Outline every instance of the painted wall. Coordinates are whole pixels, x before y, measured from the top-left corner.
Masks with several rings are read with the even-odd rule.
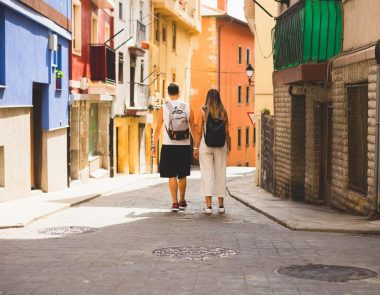
[[[173,80],[173,73],[175,76],[175,82],[180,86],[180,97],[188,102],[190,99],[190,80],[191,70],[190,72],[192,49],[192,39],[193,35],[188,31],[180,21],[175,22],[177,26],[176,31],[177,40],[176,41],[176,51],[172,49],[173,44],[172,40],[173,32],[173,18],[170,16],[164,16],[160,15],[160,42],[156,42],[154,39],[154,35],[156,23],[154,20],[155,9],[153,11],[151,20],[152,24],[150,33],[152,38],[150,53],[150,67],[152,72],[156,64],[156,70],[161,74],[151,88],[151,94],[157,91],[160,93],[160,97],[168,98],[167,89],[162,89],[162,82],[164,78],[166,82],[166,88]],[[167,42],[162,42],[162,28],[166,26],[167,34]],[[152,77],[151,82],[156,78],[157,77]]]
[[[250,60],[253,61],[254,43],[254,38],[248,26],[228,20],[218,20],[214,17],[202,17],[202,34],[198,37],[194,39],[194,49],[192,65],[192,94],[191,105],[195,113],[198,114],[200,108],[204,104],[207,92],[211,88],[219,88],[218,67],[218,39],[220,43],[220,91],[223,103],[228,113],[230,122],[230,131],[232,142],[232,149],[228,157],[228,165],[240,165],[245,166],[248,160],[250,166],[255,166],[255,148],[253,145],[253,126],[246,112],[253,112],[254,102],[253,89],[249,88],[250,94],[249,104],[246,104],[246,90],[248,83],[245,71],[247,65],[246,60],[246,49],[250,47]],[[237,91],[238,84],[242,86],[242,94],[241,98],[242,102],[238,104]],[[237,138],[238,128],[242,129],[241,138],[241,147],[237,148]],[[242,46],[242,64],[238,64],[238,46]],[[249,127],[249,144],[246,148],[245,140],[246,128]],[[219,26],[221,31],[220,40],[218,36]]]
[[[4,15],[4,29],[5,33],[4,52],[5,67],[4,74],[4,84],[8,87],[2,92],[0,92],[0,106],[32,105],[32,87],[34,82],[45,84],[46,88],[43,106],[43,129],[47,130],[50,129],[68,125],[68,115],[67,111],[68,99],[68,40],[58,36],[58,42],[62,47],[62,71],[64,74],[62,91],[56,91],[55,80],[55,75],[52,66],[53,57],[48,47],[48,39],[50,34],[55,33],[48,28],[44,27],[8,8],[3,7]]]
[[[343,46],[343,50],[345,51],[367,45],[379,39],[380,33],[380,22],[372,20],[377,20],[380,14],[380,2],[371,0],[351,0],[349,1],[345,0],[343,4],[344,14],[343,12],[344,19],[343,23],[344,27]]]
[[[110,24],[110,33],[112,37],[113,31],[112,19],[110,15],[106,13],[103,9],[99,9],[93,4],[91,0],[81,0],[81,50],[80,55],[72,54],[71,57],[71,67],[70,80],[74,80],[79,81],[82,77],[86,77],[90,80],[90,49],[89,45],[91,44],[91,23],[92,15],[97,16],[98,24],[98,43],[104,43],[105,39],[105,24]],[[113,45],[113,41],[107,44],[109,45]]]
[[[71,19],[71,0],[44,0],[44,2],[48,4],[55,9],[65,16]]]
[[[218,26],[221,27],[220,42],[221,46],[220,57],[220,90],[223,101],[229,115],[232,149],[228,157],[228,165],[238,165],[239,162],[243,167],[248,160],[250,166],[255,166],[255,148],[253,145],[253,127],[247,113],[254,111],[254,102],[253,89],[249,88],[250,94],[249,104],[246,104],[246,90],[248,82],[245,70],[247,66],[246,55],[246,49],[250,48],[250,60],[253,61],[254,43],[254,37],[247,25],[243,25],[239,23],[226,21],[218,21]],[[242,64],[238,64],[238,46],[242,46]],[[238,93],[237,88],[238,84],[242,86],[241,104],[238,103]],[[237,148],[238,134],[238,128],[241,128],[241,147]],[[246,146],[245,136],[247,127],[249,127],[249,144]]]
[[[218,88],[218,73],[217,75],[218,67],[218,38],[216,18],[212,17],[202,17],[202,33],[198,36],[194,38],[193,43],[194,47],[193,51],[191,71],[191,91],[192,95],[191,100],[191,107],[194,112],[196,122],[197,122],[199,111],[205,102],[207,92],[211,88]]]
[[[42,155],[43,159],[42,164],[42,174],[41,187],[43,191],[53,191],[66,188],[67,186],[67,129],[59,129],[54,131],[44,132],[42,138],[43,144],[43,150]]]
[[[130,56],[128,46],[136,46],[136,35],[137,19],[140,19],[140,0],[128,1],[118,1],[123,3],[123,19],[119,19],[119,5],[116,6],[114,15],[115,25],[115,33],[116,33],[123,29],[125,29],[115,37],[115,47],[119,46],[131,37],[133,38],[117,50],[116,61],[117,73],[119,73],[118,54],[119,52],[123,53],[124,58],[123,69],[123,83],[117,81],[116,86],[116,99],[113,104],[113,115],[124,115],[125,105],[130,106]],[[135,78],[135,83],[140,82],[141,70],[141,64],[143,63],[144,67],[142,75],[144,79],[148,77],[150,68],[149,67],[149,53],[147,50],[144,55],[144,56],[136,58]],[[149,16],[150,8],[149,1],[143,1],[141,9],[143,18],[141,22],[145,27],[146,41],[149,41],[150,20]],[[142,102],[147,102],[149,95],[148,91],[143,91],[136,84],[135,89],[135,106],[141,107]],[[149,85],[149,78],[142,83]],[[130,18],[134,21],[129,21]]]
[[[30,161],[31,156],[30,145],[30,108],[14,108],[10,109],[0,108],[0,146],[3,146],[4,150],[4,173],[5,183],[4,187],[0,187],[0,201],[7,201],[16,198],[24,197],[30,193],[31,182],[31,178],[30,174],[31,170]]]

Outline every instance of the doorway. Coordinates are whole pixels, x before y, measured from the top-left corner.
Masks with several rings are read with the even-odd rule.
[[[43,89],[43,84],[34,83],[33,86],[32,101],[33,107],[31,113],[31,125],[30,123],[31,129],[31,189],[41,189],[42,163],[42,111]]]
[[[326,102],[317,102],[315,106],[316,116],[316,137],[317,146],[319,142],[319,199],[328,205],[330,205],[331,201],[331,192],[332,170],[332,123],[333,109],[331,100]]]
[[[291,100],[291,170],[291,198],[295,200],[302,201],[304,200],[305,174],[305,161],[306,125],[306,95],[292,95]]]
[[[135,106],[135,81],[136,63],[136,57],[131,55],[130,58],[130,106],[133,107]]]
[[[145,140],[146,136],[145,129],[145,124],[141,123],[139,125],[139,174],[142,174],[146,173],[146,147]]]

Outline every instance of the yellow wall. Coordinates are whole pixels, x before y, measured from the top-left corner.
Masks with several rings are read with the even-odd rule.
[[[118,151],[114,158],[117,170],[118,173],[131,174],[151,173],[151,158],[150,154],[151,140],[151,124],[145,124],[145,128],[146,132],[145,137],[145,144],[146,170],[141,172],[139,160],[139,123],[145,123],[145,116],[137,117],[131,117],[119,117],[115,118],[115,134],[119,134],[116,142]],[[116,128],[118,128],[118,133],[116,133]]]
[[[167,98],[167,86],[173,81],[175,75],[175,82],[179,84],[182,100],[190,101],[190,72],[192,49],[192,34],[198,34],[199,32],[192,30],[190,31],[188,27],[181,22],[179,18],[175,18],[167,12],[163,13],[161,10],[156,8],[153,0],[152,4],[150,40],[150,73],[155,72],[151,77],[151,87],[150,92],[152,96],[158,91],[160,98]],[[159,22],[160,42],[155,41],[155,30],[157,26],[157,22],[154,17],[159,12]],[[176,23],[176,50],[173,52],[173,23]],[[162,34],[164,26],[166,29],[166,43],[162,39]],[[195,8],[200,0],[197,0],[191,5]],[[165,80],[165,90],[163,86],[163,80]],[[171,0],[166,1],[173,2]]]
[[[257,185],[260,185],[261,149],[261,111],[265,109],[269,110],[271,115],[274,115],[273,96],[273,85],[272,80],[273,66],[272,43],[271,32],[276,22],[270,17],[259,7],[250,0],[245,0],[245,13],[249,26],[255,37],[254,64],[255,71],[254,76],[254,84],[255,100],[254,107],[256,134],[256,151]],[[266,1],[264,4],[265,9],[269,11],[274,16],[276,16],[278,11],[278,4],[274,1]]]

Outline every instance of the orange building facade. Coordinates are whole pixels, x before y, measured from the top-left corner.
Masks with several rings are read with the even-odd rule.
[[[228,113],[230,124],[231,143],[232,147],[227,160],[227,166],[255,166],[255,128],[247,113],[254,111],[254,94],[253,87],[249,87],[245,69],[249,63],[253,64],[254,37],[247,24],[227,14],[223,5],[218,5],[219,9],[202,6],[202,33],[193,40],[193,53],[191,71],[192,93],[191,100],[191,106],[196,116],[196,120],[200,108],[204,105],[207,92],[210,88],[219,89],[223,103]]]

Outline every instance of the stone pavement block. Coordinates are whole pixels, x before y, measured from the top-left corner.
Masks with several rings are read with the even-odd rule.
[[[256,186],[255,181],[255,173],[230,180],[227,185],[229,194],[236,199],[253,209],[265,215],[271,219],[288,228],[294,230],[324,232],[352,233],[365,234],[371,234],[380,235],[380,220],[370,221],[365,217],[351,215],[342,213],[323,206],[319,206],[288,200],[272,196],[271,194]]]
[[[285,277],[274,272],[277,268],[294,264],[321,263],[332,263],[361,266],[380,271],[380,238],[327,233],[297,232],[286,229],[231,198],[226,197],[227,213],[222,219],[216,212],[211,217],[201,213],[203,200],[199,195],[199,179],[193,178],[189,180],[187,198],[191,207],[186,213],[174,214],[157,211],[169,209],[170,201],[166,182],[144,187],[130,189],[126,187],[78,206],[37,221],[22,229],[14,229],[6,234],[0,229],[0,276],[5,273],[7,282],[0,281],[0,291],[6,286],[19,295],[22,288],[19,278],[25,276],[31,282],[45,278],[50,281],[43,282],[40,289],[50,295],[62,290],[61,294],[97,294],[101,295],[136,294],[184,295],[215,294],[249,294],[264,295],[299,290],[298,294],[344,294],[352,291],[353,294],[376,293],[380,282],[379,277],[368,280],[345,283],[330,283]],[[239,255],[197,261],[155,256],[151,251],[162,248],[192,246],[228,247],[239,251]],[[95,227],[96,233],[51,238],[37,233],[42,228],[60,225],[77,225],[77,223]]]

